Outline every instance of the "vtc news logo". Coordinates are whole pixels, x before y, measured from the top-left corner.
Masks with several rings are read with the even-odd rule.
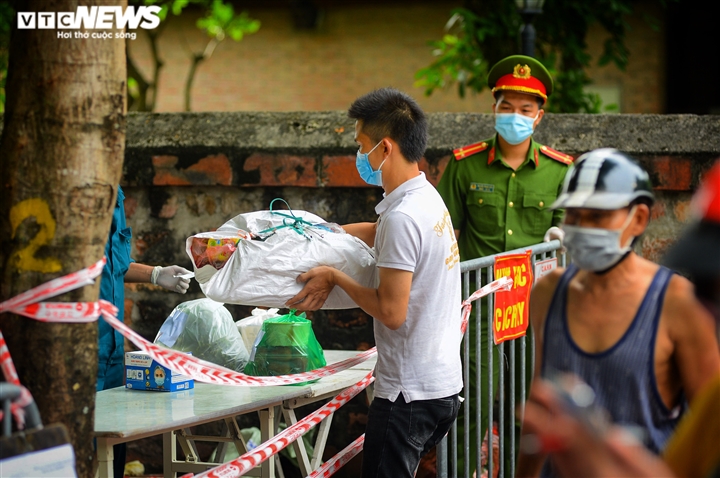
[[[162,8],[158,6],[142,6],[137,8],[130,6],[123,11],[122,7],[116,6],[78,6],[76,12],[18,12],[18,29],[110,29],[115,28],[122,29],[126,27],[130,29],[155,29],[161,21],[158,15]]]

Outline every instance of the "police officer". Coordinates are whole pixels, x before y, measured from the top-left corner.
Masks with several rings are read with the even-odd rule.
[[[438,189],[449,210],[458,240],[460,256],[462,261],[504,252],[542,242],[547,234],[562,239],[562,232],[556,226],[560,223],[563,211],[549,209],[562,189],[563,181],[573,158],[534,141],[532,134],[544,116],[543,106],[553,91],[553,81],[547,69],[534,58],[515,54],[500,61],[489,71],[488,84],[496,101],[493,107],[496,135],[483,141],[456,149],[438,185]],[[487,322],[481,323],[482,363],[482,376],[487,378]],[[470,364],[471,390],[475,390],[475,341],[471,345]],[[484,406],[481,412],[482,437],[487,426],[488,410]],[[475,422],[471,418],[471,450],[475,450]],[[516,353],[516,377],[520,377],[521,354]],[[493,377],[496,385],[499,359],[495,354]],[[471,321],[470,338],[475,336],[474,321]],[[475,417],[473,397],[470,416]],[[526,368],[529,378],[530,370],[528,358]]]
[[[560,192],[566,172],[574,158],[533,141],[532,134],[544,116],[543,107],[553,88],[552,79],[543,65],[531,57],[516,55],[501,60],[489,71],[488,84],[496,100],[493,110],[497,135],[492,138],[453,150],[454,160],[450,161],[437,187],[450,212],[453,223],[457,226],[461,260],[468,260],[542,242],[546,231],[560,222],[562,211],[554,211],[549,208]]]

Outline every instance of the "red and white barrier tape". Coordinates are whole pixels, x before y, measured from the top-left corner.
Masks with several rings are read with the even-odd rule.
[[[321,408],[284,430],[274,437],[236,459],[195,476],[199,478],[231,478],[241,476],[279,452],[291,443],[299,438],[354,397],[369,385],[374,379],[371,371],[363,380],[345,390]],[[182,477],[184,478],[194,476],[190,473]]]
[[[46,283],[31,289],[9,300],[0,303],[0,313],[9,312],[30,316],[22,313],[26,306],[40,302],[44,300],[84,286],[93,284],[95,278],[100,275],[106,262],[105,257],[93,265],[87,268],[50,281]],[[62,320],[55,320],[58,322],[65,322]],[[66,304],[76,305],[73,303],[63,303]]]
[[[65,323],[85,323],[95,321],[100,314],[115,329],[135,344],[139,349],[148,353],[159,363],[176,372],[187,375],[200,382],[240,386],[267,386],[300,383],[325,377],[347,369],[365,361],[377,353],[375,348],[368,350],[346,360],[306,373],[271,377],[259,377],[249,376],[149,342],[116,318],[117,308],[109,302],[102,300],[86,303],[38,302],[83,286],[92,284],[94,279],[100,275],[105,263],[105,258],[90,267],[48,282],[0,304],[0,312],[11,312],[44,322]],[[0,351],[0,367],[11,372],[7,377],[13,377],[17,382],[17,375],[6,347]]]
[[[43,300],[93,283],[94,279],[101,274],[106,261],[105,257],[91,267],[50,281],[27,291],[11,299],[0,303],[0,313],[10,312],[30,317],[45,322],[90,322],[96,320],[99,313],[99,307],[97,303],[38,303]],[[24,428],[24,408],[33,402],[32,396],[28,390],[20,384],[19,379],[4,338],[0,331],[0,364],[5,380],[21,387],[22,392],[18,400],[13,403],[11,409],[20,429]]]
[[[472,302],[497,291],[502,290],[510,290],[513,284],[513,280],[509,277],[503,277],[484,286],[476,291],[472,295],[462,302],[462,312],[461,331],[464,335],[468,324],[468,320],[472,307]]]
[[[306,478],[326,478],[331,476],[338,471],[361,451],[363,450],[365,435],[363,434],[332,458],[329,460],[316,470],[309,474]]]
[[[21,393],[17,400],[11,404],[11,411],[15,419],[19,429],[24,429],[25,419],[24,408],[33,403],[33,398],[30,392],[25,387],[21,385],[18,376],[2,333],[0,331],[0,367],[6,382],[19,386],[21,389]],[[0,410],[0,420],[2,420],[4,413]]]

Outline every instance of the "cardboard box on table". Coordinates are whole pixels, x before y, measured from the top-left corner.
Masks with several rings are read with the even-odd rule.
[[[188,376],[174,372],[161,365],[150,357],[147,353],[141,352],[127,352],[125,355],[125,366],[126,388],[138,390],[161,391],[166,391],[170,392],[193,389],[194,387],[194,380]]]

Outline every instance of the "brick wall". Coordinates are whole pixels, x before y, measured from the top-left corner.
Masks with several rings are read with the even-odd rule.
[[[192,95],[193,111],[321,111],[345,109],[358,96],[378,87],[393,86],[410,93],[417,98],[424,109],[431,112],[487,112],[492,104],[488,92],[478,95],[470,94],[464,99],[459,98],[455,87],[424,98],[422,90],[413,86],[415,72],[434,60],[427,42],[441,38],[452,8],[461,5],[461,1],[434,2],[424,1],[388,1],[384,2],[331,2],[324,9],[320,28],[316,31],[299,31],[294,29],[290,10],[285,8],[250,7],[249,14],[263,23],[259,32],[246,37],[238,44],[228,39],[218,46],[212,58],[199,67]],[[616,86],[621,89],[623,113],[659,113],[663,111],[664,86],[664,53],[662,29],[655,33],[640,16],[630,18],[627,39],[631,61],[627,73],[620,72],[615,66],[595,67],[589,70],[596,86]],[[189,51],[201,51],[208,39],[194,25],[197,15],[191,12],[180,17],[172,17],[160,39],[160,51],[165,64],[161,75],[157,111],[174,112],[183,110],[183,89],[189,66]],[[130,52],[141,68],[148,72],[150,53],[143,33],[130,44]],[[590,53],[598,59],[605,36],[599,28],[592,28],[588,40]],[[659,18],[663,12],[650,11]]]
[[[140,262],[155,264],[178,263],[190,267],[184,248],[185,237],[213,229],[238,213],[266,209],[273,198],[284,197],[293,208],[311,211],[331,222],[344,223],[375,220],[374,206],[381,198],[380,188],[367,187],[357,175],[354,164],[353,124],[342,111],[322,113],[239,113],[139,114],[130,116],[123,185],[125,190],[128,222],[133,229],[133,256]],[[720,121],[717,117],[641,115],[547,115],[537,130],[536,140],[576,156],[595,147],[614,146],[637,157],[650,172],[659,199],[649,228],[638,251],[655,261],[689,219],[689,199],[702,173],[720,153]],[[434,185],[439,181],[453,148],[478,141],[492,134],[492,116],[482,114],[435,113],[430,115],[430,144],[420,165]],[[201,293],[195,283],[189,296],[148,292],[152,286],[136,286],[127,296],[133,303],[127,313],[141,333],[152,339],[169,310],[177,303]],[[346,335],[341,325],[342,312],[318,313],[318,328],[331,348],[364,348],[372,339],[369,321],[354,318],[349,322],[362,328]],[[236,314],[247,314],[250,310],[239,308]]]

